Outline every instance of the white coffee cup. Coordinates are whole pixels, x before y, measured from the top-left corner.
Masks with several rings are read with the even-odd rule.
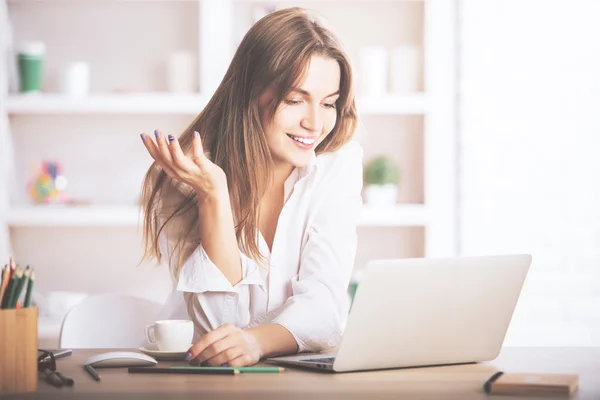
[[[194,330],[193,322],[189,320],[158,320],[154,324],[146,326],[146,337],[149,343],[157,345],[159,351],[164,351],[178,352],[188,350],[191,344],[193,338]]]
[[[74,62],[68,65],[62,77],[62,92],[73,97],[82,97],[88,95],[90,87],[90,68],[88,63],[82,62]]]

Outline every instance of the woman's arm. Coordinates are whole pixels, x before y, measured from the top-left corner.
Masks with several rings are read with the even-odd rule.
[[[242,267],[235,233],[226,175],[222,169],[207,158],[203,150],[200,136],[198,132],[194,132],[192,143],[192,157],[185,156],[177,139],[171,135],[166,138],[159,130],[155,131],[156,143],[145,134],[141,134],[142,141],[153,158],[168,176],[191,187],[195,192],[198,200],[200,228],[200,239],[207,254],[214,262],[232,286],[242,281]],[[168,204],[170,199],[166,198],[162,201]]]
[[[255,337],[261,350],[260,358],[273,357],[286,354],[295,353],[298,351],[298,345],[294,337],[289,330],[278,324],[268,324],[248,329],[246,330]]]
[[[222,195],[213,195],[205,197],[203,201],[198,203],[199,211],[199,226],[202,245],[207,255],[220,270],[233,287],[242,280],[242,269],[239,251],[236,238],[232,212],[228,194]]]

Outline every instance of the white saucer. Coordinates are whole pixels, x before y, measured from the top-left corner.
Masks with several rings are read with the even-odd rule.
[[[181,361],[185,360],[185,356],[187,349],[180,351],[162,351],[158,350],[157,344],[149,344],[139,348],[140,351],[157,359],[158,360],[177,361]]]

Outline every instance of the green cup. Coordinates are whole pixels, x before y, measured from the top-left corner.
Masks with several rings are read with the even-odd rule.
[[[25,93],[40,92],[42,87],[43,60],[45,53],[45,45],[41,42],[30,42],[23,44],[18,54],[19,88],[20,92]]]

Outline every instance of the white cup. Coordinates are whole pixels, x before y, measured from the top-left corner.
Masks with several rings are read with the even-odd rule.
[[[188,350],[193,339],[194,329],[193,322],[189,320],[158,320],[154,324],[146,326],[146,337],[149,343],[156,344],[160,351],[165,351],[178,352]]]
[[[365,95],[384,95],[387,91],[388,79],[388,50],[384,47],[369,46],[360,49],[360,92]]]
[[[81,97],[85,96],[89,93],[90,83],[90,69],[89,64],[82,62],[73,62],[67,66],[62,79],[62,92],[73,97]]]

